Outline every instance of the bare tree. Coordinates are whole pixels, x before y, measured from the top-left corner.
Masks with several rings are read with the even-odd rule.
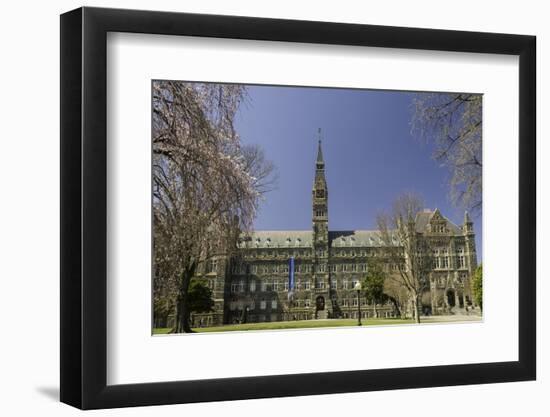
[[[241,151],[243,156],[244,170],[250,174],[252,179],[254,188],[261,194],[264,194],[275,189],[278,181],[278,175],[275,167],[272,162],[267,159],[262,148],[256,144],[242,146]]]
[[[423,208],[422,199],[412,194],[403,194],[395,200],[391,212],[379,214],[377,218],[379,233],[385,250],[384,257],[396,272],[389,275],[388,279],[405,289],[412,305],[413,314],[416,322],[420,324],[420,309],[422,292],[429,287],[429,281],[430,273],[433,267],[433,256],[429,241],[423,237],[421,233],[417,232],[417,215]]]
[[[154,300],[163,297],[171,298],[176,308],[176,319],[175,332],[191,332],[189,320],[190,314],[189,285],[199,266],[206,264],[211,256],[218,254],[230,254],[235,248],[241,232],[250,230],[262,190],[260,186],[270,183],[270,176],[273,170],[259,149],[251,157],[249,152],[241,146],[240,140],[233,127],[233,119],[245,92],[243,86],[212,84],[199,84],[165,81],[154,81],[153,86],[153,203],[155,269]]]
[[[450,196],[453,204],[468,209],[475,215],[481,214],[482,208],[482,94],[456,93],[418,93],[413,100],[414,112],[412,123],[412,134],[424,140],[430,141],[435,144],[434,159],[449,169],[451,176],[449,181],[450,189]]]

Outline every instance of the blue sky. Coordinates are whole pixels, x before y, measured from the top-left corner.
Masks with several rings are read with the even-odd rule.
[[[450,172],[432,159],[433,145],[420,142],[411,135],[410,128],[412,93],[388,91],[267,86],[248,86],[248,99],[241,105],[236,120],[236,128],[243,142],[260,144],[277,169],[279,177],[277,189],[267,194],[254,225],[256,230],[311,229],[311,197],[318,137],[317,130],[322,128],[322,141],[329,195],[329,229],[376,229],[376,214],[381,210],[390,208],[394,199],[403,192],[414,192],[424,199],[426,208],[439,208],[444,216],[457,224],[462,224],[464,211],[455,207],[449,202],[447,182]],[[479,260],[481,260],[481,216],[474,219]]]

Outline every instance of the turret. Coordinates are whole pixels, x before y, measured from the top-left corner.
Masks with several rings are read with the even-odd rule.
[[[468,211],[465,211],[464,218],[464,220],[462,228],[464,234],[472,234],[474,233],[473,228],[473,223],[469,215]]]

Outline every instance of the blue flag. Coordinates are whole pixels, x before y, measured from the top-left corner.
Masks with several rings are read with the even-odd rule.
[[[289,301],[292,297],[294,292],[295,287],[294,266],[294,257],[290,257],[289,262],[289,267],[288,288],[288,295]]]

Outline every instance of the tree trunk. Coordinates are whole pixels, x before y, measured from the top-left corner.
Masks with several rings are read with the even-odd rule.
[[[396,315],[399,319],[401,317],[401,313],[400,308],[397,301],[394,297],[389,297],[390,301],[393,303],[395,311],[396,311]]]
[[[190,325],[190,313],[189,306],[188,291],[191,279],[194,274],[195,269],[194,265],[190,268],[185,270],[182,275],[181,284],[176,307],[176,314],[175,333],[192,333],[193,331]]]
[[[413,310],[415,321],[416,323],[420,323],[420,308],[419,297],[415,294],[413,297],[413,306],[414,312]]]

